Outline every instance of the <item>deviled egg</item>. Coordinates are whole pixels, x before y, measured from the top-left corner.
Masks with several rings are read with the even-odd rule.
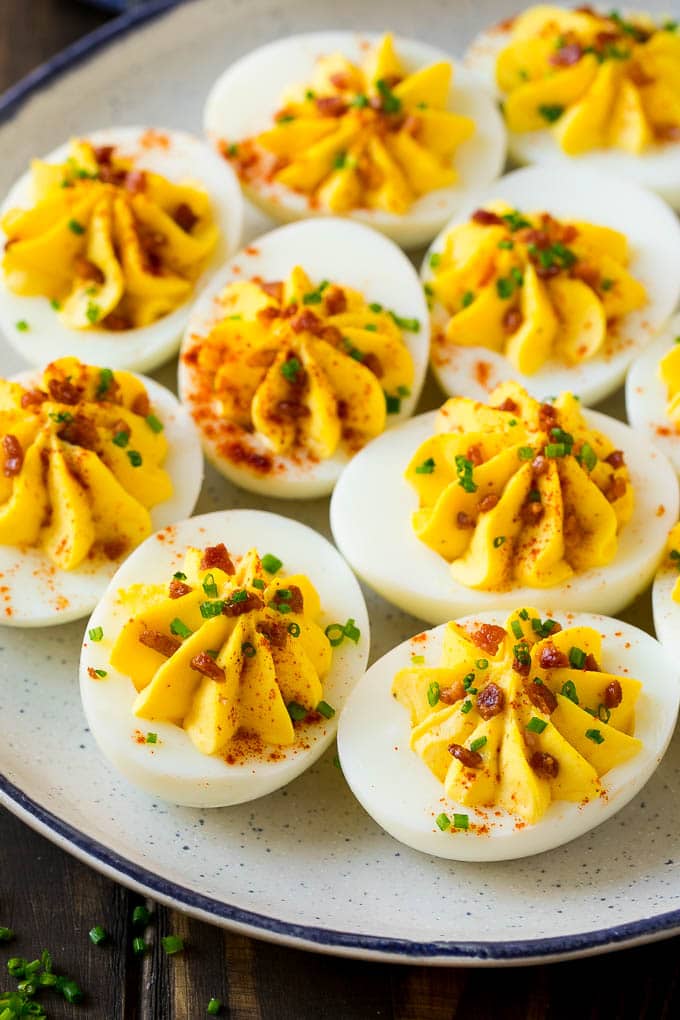
[[[659,640],[669,651],[677,662],[680,654],[680,525],[676,524],[669,533],[666,550],[666,555],[655,577],[652,592],[652,600],[654,627]]]
[[[265,512],[238,509],[196,517],[153,535],[121,566],[88,623],[81,656],[80,683],[83,706],[93,734],[105,756],[134,784],[173,803],[208,806],[235,804],[262,796],[292,780],[319,757],[334,738],[338,713],[366,664],[369,646],[369,620],[358,583],[335,549],[323,537],[297,522]]]
[[[657,197],[631,183],[582,169],[565,168],[558,174],[544,167],[529,167],[508,174],[464,206],[434,242],[424,260],[421,273],[432,312],[432,368],[444,392],[484,400],[499,383],[513,378],[538,397],[568,389],[590,405],[620,386],[631,360],[652,340],[671,315],[680,295],[680,278],[671,268],[680,262],[680,224],[670,209]]]
[[[679,209],[680,205],[680,82],[677,71],[680,60],[680,33],[677,20],[638,13],[599,12],[588,6],[570,10],[550,5],[538,5],[485,31],[472,44],[465,57],[466,65],[486,78],[502,98],[511,156],[521,163],[539,163],[559,173],[572,161],[645,185]]]
[[[540,853],[580,836],[621,809],[649,779],[662,758],[675,727],[680,692],[678,668],[669,654],[649,635],[622,621],[588,614],[546,613],[524,606],[505,619],[502,613],[488,612],[441,625],[399,645],[371,667],[353,691],[340,719],[338,746],[344,776],[363,807],[391,836],[420,851],[455,860],[506,860]]]
[[[680,316],[675,316],[655,342],[642,352],[632,365],[626,379],[626,411],[628,419],[633,428],[645,435],[665,454],[680,475]]]
[[[169,391],[151,379],[82,364],[74,358],[63,358],[49,364],[42,374],[25,373],[11,380],[0,380],[0,453],[3,465],[0,483],[0,623],[28,627],[64,623],[90,613],[123,558],[153,531],[191,513],[200,492],[203,470],[199,440],[189,416]]]
[[[450,398],[438,412],[425,413],[376,439],[349,464],[337,485],[331,505],[331,523],[336,543],[358,574],[389,601],[435,624],[468,612],[541,602],[551,608],[616,613],[650,582],[661,557],[669,525],[678,515],[678,481],[666,458],[629,427],[602,414],[581,408],[569,392],[541,405],[516,384],[506,383],[495,390],[484,404],[465,398]]]
[[[337,219],[290,224],[261,237],[217,273],[192,312],[180,355],[179,391],[200,432],[206,455],[224,475],[245,489],[280,497],[309,498],[329,493],[349,458],[372,438],[412,413],[423,383],[429,348],[428,313],[419,280],[409,260],[391,241],[361,225]]]
[[[287,37],[257,49],[228,68],[213,87],[204,109],[204,127],[214,145],[236,168],[248,197],[276,219],[285,221],[323,214],[347,215],[382,231],[407,248],[427,243],[447,221],[471,188],[484,186],[500,174],[506,153],[503,124],[491,97],[469,72],[455,64],[446,53],[413,40],[349,32],[324,32]]]
[[[17,181],[3,203],[0,226],[5,248],[0,269],[0,324],[9,342],[27,361],[40,367],[54,357],[71,356],[117,369],[149,370],[166,361],[177,350],[191,299],[216,267],[237,249],[242,231],[243,203],[235,173],[201,141],[183,132],[127,127],[98,130],[59,147],[40,160],[33,160],[29,171]]]

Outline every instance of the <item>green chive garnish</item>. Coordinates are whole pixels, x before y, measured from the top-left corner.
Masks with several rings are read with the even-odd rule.
[[[108,675],[106,671],[100,668],[95,668],[94,671],[97,677],[101,678],[105,678]]]
[[[598,745],[604,742],[605,739],[602,735],[600,729],[590,729],[585,732],[585,736],[593,742]]]
[[[523,446],[518,449],[518,457],[520,460],[527,461],[533,459],[534,453],[532,447],[527,446]]]
[[[423,665],[425,662],[425,655],[411,655],[411,665]]]
[[[184,573],[180,571],[173,573],[173,578],[176,580],[182,581],[186,581],[188,576]]]
[[[470,743],[470,750],[473,752],[477,752],[486,745],[487,741],[487,736],[481,736]]]
[[[29,323],[25,320],[20,320],[16,322],[15,327],[19,332],[24,332],[29,330]]]
[[[604,723],[609,723],[611,715],[611,711],[608,707],[603,704],[599,704],[597,712],[597,716],[600,721]]]
[[[95,396],[97,399],[101,399],[107,392],[111,386],[114,380],[114,375],[112,370],[108,368],[101,368],[99,375],[99,381]]]
[[[214,997],[209,1000],[207,1008],[207,1014],[212,1016],[216,1016],[220,1014],[222,1006],[222,1004],[220,1000]]]
[[[506,536],[496,536],[493,540],[493,548],[500,548],[504,544],[506,540]]]
[[[386,410],[388,414],[398,414],[401,409],[401,399],[397,396],[391,395],[385,394]]]
[[[588,471],[592,471],[598,461],[597,455],[592,447],[588,443],[584,443],[579,454],[578,459],[582,466],[585,466]]]
[[[523,638],[523,631],[521,625],[516,619],[511,622],[511,628],[514,635],[518,640]]]
[[[280,368],[281,375],[289,382],[295,382],[302,366],[299,360],[293,357],[283,363]]]
[[[451,825],[450,819],[448,815],[444,813],[440,813],[435,820],[435,823],[441,831],[445,831],[449,829]]]
[[[171,633],[185,639],[192,635],[192,630],[186,626],[180,618],[174,618],[170,624],[170,629]]]
[[[127,456],[132,466],[136,468],[142,466],[142,456],[138,451],[134,450],[127,451]]]
[[[394,311],[390,310],[389,315],[398,327],[406,331],[417,333],[420,331],[420,321],[415,318],[404,318],[397,315]]]
[[[487,669],[489,665],[489,661],[485,658],[477,659],[475,664],[478,669],[482,670]]]
[[[519,611],[518,615],[522,620],[527,621],[529,618],[529,614],[527,609],[523,609]]]
[[[146,737],[146,744],[156,744],[158,740],[157,733],[153,732],[147,732]]]
[[[268,553],[262,557],[261,562],[262,567],[267,573],[274,574],[283,566],[282,561],[272,554]]]
[[[586,654],[582,649],[575,647],[571,647],[569,653],[569,661],[571,666],[576,669],[582,669],[585,663],[586,658]]]
[[[207,573],[203,581],[202,586],[204,592],[208,597],[213,599],[217,597],[218,592],[218,588],[212,573]]]
[[[462,308],[464,309],[468,307],[473,303],[475,299],[475,295],[473,291],[469,290],[462,295],[461,302]]]
[[[101,312],[100,307],[95,303],[89,300],[86,310],[86,317],[91,324],[95,324],[99,320]]]
[[[148,948],[145,940],[142,936],[138,936],[133,938],[132,945],[132,949],[134,954],[139,956],[144,954]]]
[[[266,588],[266,584],[264,580],[259,578],[254,578],[252,582],[252,587],[262,591]]]
[[[472,702],[470,699],[466,699],[461,706],[461,713],[466,714],[470,712],[472,708]]]
[[[569,680],[564,682],[560,691],[560,694],[578,706],[579,702],[576,686],[573,681]]]
[[[159,433],[163,431],[164,427],[161,421],[153,414],[149,414],[145,419],[148,426],[154,433]]]
[[[81,223],[74,219],[70,219],[68,223],[68,227],[74,234],[78,235],[82,235],[85,231],[85,227]]]
[[[107,934],[105,930],[102,926],[98,925],[91,928],[88,934],[91,941],[94,945],[100,945],[107,940]]]
[[[453,827],[458,829],[469,830],[469,816],[466,814],[462,814],[454,813],[453,820]]]
[[[564,112],[564,106],[557,104],[543,104],[538,107],[538,111],[543,118],[550,123],[553,123],[559,119]]]
[[[120,431],[113,436],[113,443],[119,447],[123,448],[127,446],[129,442],[129,433],[126,431]]]
[[[429,474],[433,473],[436,465],[435,460],[431,457],[429,457],[415,468],[415,474]]]
[[[295,622],[291,622],[287,628],[288,632],[294,637],[299,637],[301,630],[299,625]]]
[[[290,716],[293,721],[300,721],[306,718],[307,714],[307,708],[292,700],[286,707]]]
[[[184,950],[184,944],[183,940],[180,936],[172,935],[161,938],[161,942],[163,949],[167,955],[172,955],[180,952]]]
[[[12,941],[15,935],[14,931],[7,927],[0,927],[0,942],[5,943]]]
[[[89,628],[88,633],[89,639],[94,642],[98,642],[102,640],[104,635],[103,629],[100,625],[99,627]]]
[[[441,262],[442,257],[440,253],[433,252],[429,258],[429,263],[430,267],[434,269],[438,267]]]
[[[526,729],[530,732],[540,734],[544,731],[547,725],[546,721],[534,716],[533,716],[528,723]]]
[[[253,658],[256,654],[256,649],[254,645],[250,642],[244,642],[241,646],[241,651],[243,655],[247,658]]]
[[[335,714],[335,709],[325,701],[323,700],[317,704],[316,711],[326,718],[328,719],[332,718]]]
[[[432,681],[428,687],[427,696],[428,702],[431,707],[435,707],[440,699],[440,684],[436,681]]]

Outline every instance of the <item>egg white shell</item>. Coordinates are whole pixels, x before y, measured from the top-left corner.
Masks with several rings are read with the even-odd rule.
[[[659,364],[664,355],[674,346],[675,340],[680,334],[680,314],[672,319],[657,340],[642,352],[632,365],[626,379],[626,413],[631,426],[637,431],[647,436],[668,458],[680,475],[680,433],[665,413],[668,401],[666,388],[659,374]]]
[[[586,409],[584,416],[589,425],[603,432],[625,455],[636,497],[632,520],[621,531],[615,560],[607,566],[577,574],[564,584],[546,590],[519,586],[503,592],[469,589],[453,579],[446,561],[417,538],[411,526],[411,515],[418,505],[417,495],[402,476],[418,445],[434,433],[436,411],[423,414],[371,442],[346,469],[336,487],[331,504],[331,525],[336,544],[357,573],[389,602],[435,625],[467,613],[498,609],[510,610],[519,605],[544,605],[552,612],[558,609],[613,614],[630,602],[650,582],[663,552],[669,527],[678,517],[678,482],[671,465],[648,441],[627,426],[600,413]]]
[[[667,564],[663,564],[656,575],[652,589],[652,603],[654,626],[658,639],[676,662],[680,662],[680,604],[673,600],[672,593],[678,578],[678,572]]]
[[[325,279],[361,292],[369,303],[376,302],[404,317],[417,319],[421,325],[419,332],[403,331],[403,337],[413,359],[414,379],[410,395],[402,399],[400,413],[387,416],[388,428],[405,420],[412,414],[423,386],[429,352],[429,316],[422,289],[412,264],[393,242],[360,224],[336,218],[309,220],[281,227],[255,240],[216,274],[195,305],[185,333],[182,354],[201,337],[206,337],[223,315],[218,296],[229,283],[258,275],[265,280],[284,280],[296,264],[300,264],[315,282]],[[290,458],[275,456],[274,470],[266,475],[236,465],[219,452],[220,436],[209,436],[196,418],[206,456],[220,472],[245,490],[283,498],[313,498],[329,493],[350,457],[341,450],[326,461],[296,463]],[[199,406],[192,398],[194,369],[180,357],[178,382],[180,397],[193,415]],[[238,439],[241,444],[256,453],[270,453],[262,437],[245,434]],[[219,426],[213,419],[211,431]]]
[[[84,616],[91,612],[118,568],[122,559],[85,561],[74,570],[67,571],[57,568],[45,553],[36,548],[22,548],[0,545],[0,624],[21,627],[41,627],[66,623]],[[163,424],[168,446],[167,458],[163,466],[172,479],[173,491],[171,498],[151,508],[150,513],[154,531],[190,515],[198,499],[203,479],[203,460],[199,438],[190,416],[170,391],[152,379],[141,376],[155,412]],[[33,373],[22,373],[13,380],[28,385],[36,384],[39,378]]]
[[[448,110],[475,119],[476,133],[456,150],[454,164],[460,178],[455,186],[439,189],[419,198],[404,216],[378,210],[360,209],[351,211],[348,216],[386,234],[405,248],[426,244],[452,215],[470,188],[483,186],[501,174],[505,158],[505,128],[493,99],[472,74],[452,60],[449,54],[421,42],[396,37],[395,48],[409,72],[439,61],[453,63],[453,83]],[[379,34],[335,31],[311,33],[287,37],[258,48],[227,68],[211,89],[204,110],[204,129],[215,145],[221,138],[233,142],[254,135],[268,128],[286,88],[312,79],[318,56],[340,52],[355,62],[362,62],[368,45],[379,41]],[[322,210],[311,208],[307,197],[275,182],[244,185],[247,196],[277,221],[286,221],[324,214]]]
[[[467,202],[435,240],[422,263],[421,276],[425,284],[435,275],[430,265],[430,255],[444,251],[446,236],[453,226],[466,222],[475,209],[499,199],[524,212],[546,211],[559,219],[578,219],[624,231],[628,239],[631,255],[628,271],[646,287],[649,303],[621,319],[617,338],[607,342],[604,351],[574,367],[552,357],[533,375],[520,374],[505,356],[487,348],[451,345],[434,348],[431,362],[434,373],[445,392],[484,401],[491,390],[504,380],[515,379],[537,398],[568,390],[578,395],[585,404],[594,404],[616,389],[623,381],[627,369],[636,354],[650,342],[675,309],[680,295],[680,276],[671,268],[680,263],[680,222],[662,200],[634,184],[585,169],[564,167],[558,175],[551,169],[536,165],[509,173]],[[443,331],[449,318],[445,308],[437,302],[432,309],[433,331],[438,325]]]
[[[80,662],[80,688],[85,715],[101,751],[129,781],[154,795],[177,804],[213,807],[239,803],[260,797],[290,782],[318,759],[335,737],[338,715],[358,677],[365,671],[370,642],[369,623],[365,602],[356,579],[333,546],[317,532],[293,520],[267,512],[248,510],[229,510],[194,517],[148,539],[121,566],[87,624]],[[115,639],[129,612],[115,601],[119,590],[135,583],[163,583],[181,566],[187,546],[203,546],[224,542],[232,554],[242,557],[251,547],[274,552],[283,562],[283,573],[305,573],[319,592],[322,608],[321,627],[353,617],[361,633],[357,644],[347,640],[333,650],[332,667],[323,681],[324,699],[337,710],[335,717],[304,728],[309,748],[281,748],[282,759],[275,762],[257,761],[231,765],[218,756],[200,754],[182,728],[168,723],[140,719],[131,714],[136,692],[130,679],[111,668],[108,659]],[[152,730],[158,734],[157,745],[138,744],[133,738],[134,730]],[[103,627],[103,640],[94,644],[88,637],[89,627]],[[105,679],[94,681],[88,674],[88,668],[104,668],[109,673]]]
[[[142,145],[141,139],[147,129],[140,127],[114,127],[86,133],[85,137],[95,145],[115,145],[120,154],[134,158],[136,168],[157,172],[175,182],[197,182],[208,192],[221,236],[188,300],[169,314],[146,327],[114,332],[103,329],[74,330],[64,325],[46,297],[28,297],[14,294],[4,284],[0,273],[0,326],[8,342],[30,364],[40,366],[62,356],[74,356],[87,363],[106,365],[114,369],[149,371],[167,361],[177,351],[193,298],[218,266],[236,250],[241,240],[244,201],[234,171],[202,141],[183,131],[157,129],[170,140],[170,148]],[[13,207],[31,207],[32,201],[30,173],[26,172],[15,184],[2,204],[2,213]],[[42,158],[48,163],[61,163],[67,158],[70,146],[67,142]],[[15,324],[23,319],[30,325],[27,331],[18,331]],[[0,230],[0,242],[6,236]]]
[[[510,158],[519,164],[540,164],[554,174],[559,174],[572,165],[602,172],[613,178],[624,178],[654,191],[676,209],[680,211],[680,144],[657,146],[640,155],[631,154],[617,148],[594,150],[575,156],[566,155],[549,129],[522,133],[508,131],[508,148]],[[464,65],[483,80],[489,90],[499,98],[501,94],[496,85],[495,67],[497,56],[509,44],[512,31],[512,24],[510,19],[483,32],[474,39],[464,57]]]
[[[680,666],[650,635],[626,623],[603,616],[584,614],[549,613],[564,625],[592,626],[604,635],[603,668],[615,674],[631,675],[645,684],[637,705],[634,735],[644,743],[641,751],[633,758],[601,777],[606,796],[583,805],[555,800],[537,823],[518,827],[514,818],[504,811],[478,810],[448,800],[442,785],[410,746],[409,712],[390,695],[395,672],[411,664],[411,653],[424,654],[427,665],[439,665],[445,626],[427,632],[427,641],[403,642],[373,665],[356,686],[342,713],[338,733],[338,749],[345,778],[365,810],[396,839],[417,850],[444,858],[469,861],[494,861],[514,859],[540,853],[566,843],[605,821],[627,804],[647,782],[664,755],[675,726],[680,696]],[[471,824],[488,826],[488,834],[461,830],[440,831],[433,820],[441,813],[467,813]],[[503,626],[505,614],[489,611],[467,619]]]

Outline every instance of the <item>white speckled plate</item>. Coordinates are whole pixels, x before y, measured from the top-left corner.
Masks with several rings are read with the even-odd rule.
[[[480,864],[445,862],[407,850],[382,831],[364,812],[333,765],[332,750],[293,784],[255,803],[212,811],[168,806],[136,790],[115,774],[98,754],[79,706],[77,671],[82,623],[38,631],[0,630],[0,692],[4,724],[0,755],[0,800],[27,822],[98,869],[165,902],[244,933],[334,953],[424,963],[500,964],[564,958],[659,938],[680,931],[680,797],[680,744],[676,740],[644,790],[612,820],[570,845],[524,861]],[[195,131],[208,88],[229,60],[288,32],[329,28],[392,29],[461,53],[480,28],[519,9],[512,0],[398,0],[348,0],[332,7],[305,0],[193,0],[119,38],[28,97],[1,128],[0,193],[4,193],[36,150],[45,152],[69,134],[116,122],[155,122]],[[207,476],[198,512],[233,506],[267,508],[302,520],[328,535],[328,501],[278,504],[238,491],[211,471]],[[375,658],[422,628],[420,623],[369,594]],[[651,630],[647,595],[625,614],[626,619]],[[24,367],[3,347],[2,373]],[[269,225],[254,214],[249,217],[247,238]],[[431,386],[420,409],[434,408],[441,397]],[[166,384],[175,377],[172,364],[157,375]],[[620,397],[606,409],[622,414]]]

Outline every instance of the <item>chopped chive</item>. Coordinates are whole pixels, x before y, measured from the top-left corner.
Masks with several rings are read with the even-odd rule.
[[[478,669],[482,670],[487,669],[489,665],[489,661],[485,658],[481,658],[477,660],[475,664]]]
[[[522,639],[523,635],[523,630],[520,623],[516,620],[511,621],[511,628],[514,635],[518,640]]]
[[[94,642],[98,642],[102,640],[104,635],[103,628],[100,626],[92,628],[88,630],[89,639]]]
[[[518,615],[522,620],[527,621],[529,618],[529,614],[527,609],[523,609],[519,611]]]
[[[526,227],[531,227],[531,224],[517,209],[509,213],[502,214],[502,218],[507,224],[511,231],[513,232]]]
[[[469,830],[469,816],[466,814],[462,814],[454,813],[453,820],[453,827],[458,829]]]
[[[472,702],[470,699],[466,699],[461,706],[461,711],[463,714],[467,714],[471,711],[472,707]]]
[[[429,474],[433,473],[436,465],[435,460],[431,457],[429,457],[414,469],[416,474]]]
[[[148,947],[144,937],[138,936],[132,939],[132,950],[135,955],[142,955],[146,952]]]
[[[146,737],[146,744],[157,744],[158,740],[157,733],[153,732],[147,732]]]
[[[369,309],[373,312],[377,314],[383,311],[383,306],[377,302],[369,303]]]
[[[50,298],[50,303],[51,307],[55,310],[60,310],[61,308],[61,303],[58,299],[54,298],[52,298],[51,300]]]
[[[256,649],[254,645],[250,642],[247,641],[241,644],[241,651],[243,655],[247,658],[253,658],[256,654]]]
[[[510,250],[514,249],[514,241],[510,239],[503,239],[499,241],[497,247],[502,250]]]
[[[145,419],[146,423],[151,430],[155,433],[159,433],[163,431],[164,427],[161,421],[153,414],[148,414]]]
[[[95,668],[94,672],[98,678],[104,678],[108,675],[106,671],[100,668]]]
[[[415,318],[407,318],[397,315],[394,311],[390,310],[389,315],[398,327],[406,331],[417,333],[420,331],[420,321]]]
[[[359,109],[367,107],[369,103],[368,97],[364,94],[356,94],[351,101],[351,105]]]
[[[142,466],[142,456],[138,451],[134,450],[127,451],[127,456],[132,466],[136,468]]]
[[[184,941],[180,936],[172,935],[162,937],[161,943],[166,955],[172,955],[180,952],[184,950]]]
[[[590,473],[596,465],[598,461],[597,455],[591,445],[585,442],[581,448],[578,458],[579,462],[583,467],[584,465]]]
[[[86,312],[86,317],[91,324],[95,324],[99,320],[101,313],[100,307],[95,303],[91,301],[88,301]]]
[[[69,412],[49,412],[49,418],[56,423],[68,423],[73,421],[73,415]]]
[[[500,548],[504,544],[506,540],[506,536],[496,536],[493,540],[493,548]]]
[[[300,361],[297,358],[293,357],[287,360],[281,365],[280,370],[281,375],[289,382],[293,383],[296,381],[298,374],[302,368]]]
[[[538,106],[538,111],[543,118],[550,123],[554,123],[561,117],[564,112],[564,106],[557,104],[542,104]]]
[[[56,986],[60,991],[65,1000],[70,1003],[76,1004],[82,1001],[83,997],[83,992],[75,981],[71,980],[61,981],[61,985],[58,980]]]
[[[425,662],[425,655],[411,655],[411,665],[423,665]]]
[[[388,414],[398,414],[401,409],[401,401],[400,397],[385,393],[386,410]]]
[[[180,571],[178,571],[173,574],[173,578],[176,580],[182,581],[186,581],[187,579],[187,575]]]
[[[15,327],[19,332],[24,332],[29,330],[29,323],[25,320],[20,320],[16,322]]]
[[[184,624],[182,620],[176,617],[170,623],[170,628],[171,633],[185,639],[192,635],[192,630]]]
[[[487,736],[481,736],[470,743],[470,750],[475,753],[485,746],[487,742]]]
[[[108,368],[101,368],[99,375],[99,381],[95,396],[96,396],[96,399],[101,399],[108,391],[114,380],[114,374],[112,370]]]
[[[464,309],[468,307],[473,303],[475,299],[475,295],[473,291],[467,289],[462,296],[461,301],[462,308]]]
[[[377,89],[381,96],[382,102],[382,110],[388,114],[400,112],[402,105],[401,100],[395,96],[388,83],[383,79],[378,79],[375,84]]]
[[[306,718],[307,714],[307,708],[294,701],[290,701],[286,707],[290,717],[294,721],[300,721]]]
[[[78,235],[82,235],[85,231],[85,227],[81,223],[74,219],[70,219],[68,222],[68,227],[74,234]]]
[[[441,831],[445,831],[449,829],[451,825],[450,817],[445,813],[440,813],[435,820],[435,823]]]
[[[577,706],[579,702],[576,686],[573,681],[569,680],[564,682],[559,693]]]
[[[219,649],[207,649],[206,652],[213,660],[216,660],[219,654]]]
[[[230,596],[228,601],[233,604],[234,603],[238,604],[239,603],[247,601],[248,597],[248,592],[244,589],[240,589],[232,592]]]
[[[614,280],[610,278],[603,278],[600,283],[600,287],[603,291],[607,292],[612,289],[614,284]]]
[[[442,257],[440,253],[432,252],[429,258],[429,266],[434,269],[440,265]]]
[[[214,997],[209,1000],[207,1008],[207,1014],[212,1016],[216,1016],[220,1014],[222,1008],[222,1004],[220,1000]]]
[[[336,647],[342,643],[345,637],[344,628],[341,624],[335,623],[328,625],[325,629],[325,634],[329,641],[332,647]]]
[[[252,587],[253,587],[259,590],[264,590],[266,587],[266,582],[262,579],[258,578],[254,578],[252,582]]]
[[[472,461],[461,455],[456,455],[455,462],[458,479],[458,483],[467,493],[473,493],[477,491],[477,486],[473,478],[474,465]]]
[[[130,437],[128,431],[119,431],[114,435],[112,440],[114,444],[121,448],[127,447]]]
[[[566,456],[568,451],[565,443],[550,443],[545,445],[544,451],[545,456],[549,458],[558,458]]]
[[[373,332],[377,332],[378,330],[377,324],[369,323],[368,324],[364,324],[362,328],[366,331]]]
[[[530,732],[540,734],[544,731],[548,722],[537,717],[533,716],[527,724],[526,729]]]
[[[597,745],[603,743],[605,739],[602,735],[600,729],[590,729],[584,732],[586,737]]]
[[[429,685],[427,692],[427,697],[430,707],[435,707],[440,699],[440,684],[436,681],[432,681]]]
[[[212,573],[207,573],[202,583],[202,587],[205,594],[210,598],[216,598],[218,594],[218,588]]]
[[[14,940],[15,934],[13,930],[7,927],[0,927],[0,943],[6,943]]]
[[[280,569],[283,564],[281,560],[272,554],[268,553],[262,557],[261,562],[262,567],[267,573],[274,574]]]
[[[611,716],[611,710],[602,703],[598,705],[597,716],[600,721],[604,723],[609,723]]]
[[[329,704],[323,700],[318,703],[316,707],[316,711],[326,718],[328,719],[332,718],[335,714],[335,709]]]
[[[509,299],[512,295],[515,289],[515,286],[513,280],[509,278],[499,278],[496,282],[496,287],[498,295],[501,299]]]
[[[91,941],[94,945],[100,945],[105,942],[108,936],[105,930],[102,926],[98,925],[91,928],[88,934]]]
[[[301,630],[299,625],[295,622],[291,622],[287,628],[289,634],[293,637],[299,637]]]
[[[319,304],[322,300],[322,293],[318,290],[316,291],[309,292],[303,295],[302,302],[305,305]],[[297,369],[294,373],[297,374]],[[344,157],[343,159],[343,166],[344,164]]]
[[[475,672],[470,672],[464,677],[463,682],[465,689],[468,690],[475,681]]]
[[[360,630],[356,625],[354,619],[350,618],[344,626],[344,632],[345,636],[356,644],[357,644],[360,637]]]
[[[527,461],[533,459],[534,453],[532,447],[528,446],[523,446],[518,449],[518,457],[520,460]]]
[[[586,653],[581,649],[577,647],[571,647],[569,653],[569,661],[571,666],[576,669],[582,669],[586,660]]]

